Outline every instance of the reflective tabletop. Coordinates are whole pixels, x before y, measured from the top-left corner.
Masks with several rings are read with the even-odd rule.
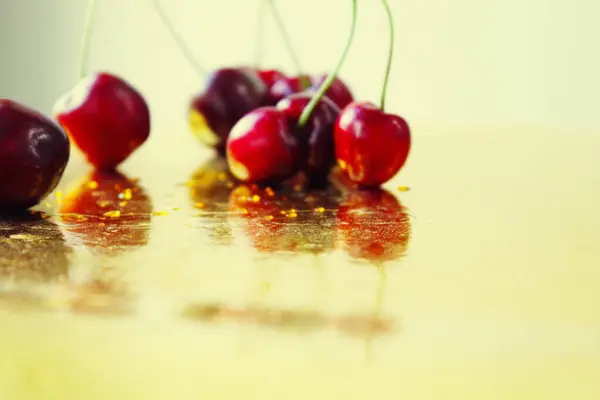
[[[238,398],[242,395],[266,399],[346,398],[433,399],[600,399],[600,252],[597,241],[600,230],[600,136],[515,127],[460,128],[414,124],[414,146],[405,169],[381,191],[362,191],[351,187],[338,172],[333,174],[329,188],[305,191],[299,181],[274,189],[237,184],[228,173],[224,162],[196,144],[183,125],[168,121],[155,127],[152,138],[115,174],[92,173],[76,152],[58,189],[35,211],[25,216],[4,218],[0,223],[0,389],[3,399],[147,399]]]

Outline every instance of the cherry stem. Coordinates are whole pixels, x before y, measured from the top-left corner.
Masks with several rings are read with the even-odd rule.
[[[352,0],[352,21],[350,33],[344,50],[333,72],[329,74],[325,81],[321,85],[316,93],[312,97],[310,101],[304,109],[299,119],[299,126],[302,127],[306,124],[312,113],[321,99],[334,82],[348,54],[351,47],[356,29],[357,17],[357,0]]]
[[[159,16],[162,22],[168,30],[172,38],[180,49],[184,56],[198,75],[202,76],[206,74],[206,70],[198,63],[193,55],[193,53],[190,49],[185,43],[180,34],[175,28],[166,14],[163,8],[160,3],[160,0],[151,0],[152,5]]]
[[[303,69],[298,58],[295,50],[292,43],[291,38],[286,28],[282,17],[277,8],[274,0],[267,0],[271,9],[274,19],[277,25],[285,44],[286,48],[291,59],[299,76],[302,85],[304,89],[310,87],[310,80],[302,73]]]
[[[395,37],[393,16],[392,11],[387,0],[381,0],[382,4],[385,9],[388,18],[389,26],[389,30],[390,38],[388,58],[385,75],[384,82],[381,95],[380,107],[383,112],[385,109],[385,104],[390,74],[392,65],[394,49],[394,43]]]
[[[89,0],[86,13],[82,38],[79,58],[78,65],[78,76],[79,80],[83,79],[86,76],[89,59],[90,47],[90,42],[92,34],[92,29],[96,6],[96,0]]]

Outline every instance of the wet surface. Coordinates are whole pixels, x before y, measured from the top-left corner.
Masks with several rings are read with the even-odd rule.
[[[491,393],[514,396],[543,394],[554,377],[562,376],[562,385],[551,385],[554,394],[575,393],[579,399],[595,398],[593,373],[600,372],[600,255],[595,244],[600,227],[600,161],[593,149],[600,146],[598,137],[573,138],[549,132],[510,133],[449,132],[423,129],[405,171],[380,191],[360,191],[335,173],[327,189],[303,190],[300,180],[275,188],[237,184],[228,173],[225,163],[187,141],[165,154],[166,136],[149,143],[119,174],[91,174],[76,155],[58,189],[32,215],[0,219],[0,322],[5,336],[1,343],[0,384],[12,385],[13,393],[32,394],[35,388],[61,393],[48,379],[81,394],[94,387],[118,389],[145,398],[171,398],[141,386],[125,390],[129,384],[107,378],[86,378],[87,386],[78,387],[76,373],[81,370],[95,376],[107,376],[100,359],[134,379],[149,380],[158,388],[178,382],[186,399],[212,389],[181,383],[184,376],[192,379],[195,363],[212,365],[213,380],[277,367],[283,379],[292,386],[291,365],[314,364],[314,378],[306,378],[306,388],[324,384],[319,375],[360,365],[366,368],[364,380],[354,381],[357,388],[383,391],[376,375],[402,377],[409,381],[397,390],[438,397],[453,382],[463,388],[464,398],[484,398]],[[52,370],[48,378],[30,383],[26,375],[39,367]],[[440,381],[439,393],[424,383]],[[140,362],[147,358],[155,360],[153,365]]]

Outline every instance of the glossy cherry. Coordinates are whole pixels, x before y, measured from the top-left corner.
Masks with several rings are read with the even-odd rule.
[[[337,105],[341,109],[343,109],[355,100],[351,91],[348,87],[340,78],[336,78],[328,89],[324,94]],[[324,83],[327,78],[326,74],[313,78],[313,90],[317,90],[320,86],[320,85]]]
[[[346,250],[351,257],[377,263],[393,260],[399,258],[407,251],[411,232],[410,220],[406,210],[394,195],[384,190],[376,189],[377,190],[351,191],[347,192],[337,214],[339,222],[338,229]]]
[[[290,95],[299,93],[310,88],[313,83],[310,76],[306,75],[289,77],[276,70],[266,70],[264,71],[259,71],[261,78],[267,87],[267,95],[265,101],[265,105],[274,106],[281,100]]]
[[[132,86],[120,77],[107,73],[97,73],[84,79],[70,92],[66,95],[56,104],[54,112],[58,121],[69,135],[74,144],[83,152],[89,163],[101,170],[113,170],[126,159],[149,138],[151,125],[149,108],[143,96]]]
[[[299,127],[299,120],[303,111],[310,101],[312,94],[305,92],[286,97],[277,104],[277,108],[285,113],[288,118],[288,125],[299,141],[301,152],[300,168],[305,172],[312,183],[317,185],[325,182],[331,169],[335,164],[334,139],[334,125],[341,111],[327,96],[321,99],[303,127]]]
[[[238,179],[244,182],[266,182],[281,181],[294,175],[298,170],[300,159],[300,143],[290,128],[286,114],[274,107],[261,107],[249,113],[238,122],[232,130],[227,143],[227,156],[230,169],[233,175]]]
[[[394,177],[406,162],[411,146],[411,136],[409,126],[404,119],[396,115],[386,113],[370,102],[354,102],[344,109],[337,120],[335,128],[335,147],[336,157],[341,168],[346,171],[351,181],[363,186],[379,186]]]
[[[70,156],[70,147],[69,140],[65,132],[52,121],[39,113],[12,101],[0,99],[0,213],[18,211],[27,209],[37,204],[51,192],[57,185],[62,176]]]
[[[206,145],[215,148],[219,153],[224,154],[228,136],[234,125],[246,114],[264,104],[267,93],[267,88],[256,70],[249,68],[223,68],[212,73],[208,78],[204,89],[192,100],[189,110],[189,121],[193,132],[198,139]]]

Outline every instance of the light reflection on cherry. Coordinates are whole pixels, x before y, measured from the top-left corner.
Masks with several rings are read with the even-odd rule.
[[[89,248],[96,248],[101,249],[106,253],[118,253],[146,245],[149,239],[150,232],[151,218],[153,207],[151,199],[136,179],[131,179],[118,172],[106,172],[94,171],[79,186],[65,196],[60,210],[61,220],[67,231]]]

